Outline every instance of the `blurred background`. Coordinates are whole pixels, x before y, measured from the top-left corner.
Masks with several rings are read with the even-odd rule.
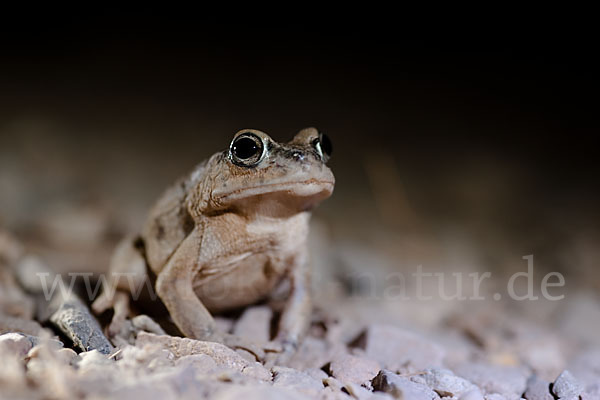
[[[335,266],[334,275],[346,282],[356,270],[413,271],[417,265],[450,271],[491,271],[499,278],[526,269],[525,255],[534,254],[538,283],[546,271],[558,271],[566,275],[566,291],[600,288],[599,199],[596,137],[598,133],[598,84],[595,37],[559,31],[496,35],[402,32],[389,24],[333,26],[319,23],[291,24],[282,29],[268,29],[258,24],[217,25],[191,19],[169,20],[144,16],[133,24],[128,20],[82,19],[63,24],[44,23],[2,28],[0,63],[0,225],[16,234],[57,268],[98,271],[107,264],[112,246],[125,232],[138,229],[152,203],[166,186],[208,156],[227,147],[233,134],[241,128],[257,128],[284,142],[302,128],[314,125],[333,138],[334,152],[330,164],[337,178],[336,193],[315,212],[315,235],[323,257],[315,262]]]

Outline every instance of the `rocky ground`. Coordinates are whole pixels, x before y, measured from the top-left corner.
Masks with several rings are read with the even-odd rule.
[[[433,304],[425,308],[413,303],[401,303],[350,296],[341,290],[317,295],[310,333],[294,356],[284,365],[265,366],[244,350],[233,350],[218,343],[204,342],[163,334],[140,316],[130,319],[133,334],[131,344],[115,347],[102,335],[102,328],[85,303],[75,298],[43,303],[36,294],[41,289],[28,277],[46,268],[41,260],[32,258],[14,238],[4,232],[0,240],[2,263],[0,270],[0,397],[8,399],[129,399],[238,399],[380,399],[433,400],[437,399],[492,400],[600,399],[600,346],[593,340],[599,331],[579,332],[583,320],[595,317],[587,312],[578,318],[577,310],[600,310],[597,299],[578,300],[560,312],[552,311],[540,322],[501,303],[452,306]],[[268,340],[273,313],[267,305],[247,308],[240,316],[217,319],[222,328],[258,342]]]
[[[4,31],[0,68],[0,399],[64,399],[277,398],[525,400],[600,399],[600,188],[596,171],[597,111],[590,94],[597,85],[597,68],[584,35],[520,35],[513,44],[503,31],[501,41],[474,36],[476,43],[439,35],[408,35],[390,25],[403,39],[355,23],[327,38],[304,21],[290,37],[268,33],[256,23],[243,25],[242,36],[223,26],[208,27],[194,16],[174,29],[140,12],[140,28],[125,17],[123,30],[101,15],[98,23],[61,24],[49,17],[47,26],[20,23],[24,33]],[[315,124],[332,138],[335,152],[329,164],[337,179],[334,195],[314,210],[310,245],[315,299],[310,332],[295,356],[283,365],[262,365],[248,352],[168,335],[138,311],[123,322],[130,334],[124,344],[106,338],[109,316],[90,312],[91,298],[43,298],[38,274],[104,273],[119,238],[139,231],[152,204],[164,189],[202,160],[228,147],[235,131],[253,127],[266,131],[277,141],[288,141],[298,129]],[[388,278],[403,271],[409,274],[419,265],[452,273],[493,272],[495,285],[485,290],[486,301],[405,301],[397,298]],[[506,276],[524,270],[524,255],[534,254],[536,290],[545,273],[558,270],[566,276],[565,300],[511,302],[505,298]],[[272,309],[258,304],[237,315],[217,318],[222,329],[261,343],[271,336]],[[500,302],[490,297],[503,292]]]

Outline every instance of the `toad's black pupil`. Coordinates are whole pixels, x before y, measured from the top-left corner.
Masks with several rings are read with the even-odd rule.
[[[233,152],[235,156],[241,159],[247,159],[252,157],[256,155],[260,150],[259,146],[256,141],[247,137],[243,137],[237,140],[236,140],[233,146]]]
[[[328,136],[324,134],[320,135],[321,148],[324,154],[325,154],[329,157],[332,153],[333,148],[332,147],[332,143]]]

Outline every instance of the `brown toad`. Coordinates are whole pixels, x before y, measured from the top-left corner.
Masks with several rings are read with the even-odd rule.
[[[289,143],[277,143],[261,131],[246,129],[235,134],[228,150],[216,153],[167,190],[153,206],[135,246],[132,239],[121,244],[114,254],[111,271],[137,271],[138,285],[144,279],[146,265],[157,275],[155,289],[181,333],[190,338],[223,342],[234,347],[253,348],[240,338],[217,331],[212,314],[251,304],[268,297],[283,280],[289,278],[290,292],[282,312],[275,341],[281,344],[287,353],[296,347],[307,327],[311,311],[307,265],[307,237],[310,212],[317,204],[331,195],[334,188],[334,176],[326,164],[331,152],[331,144],[328,138],[312,127],[300,131]],[[94,303],[95,311],[101,311],[113,303],[104,296]],[[119,289],[128,289],[128,282],[119,282]],[[115,319],[119,312],[115,306]]]

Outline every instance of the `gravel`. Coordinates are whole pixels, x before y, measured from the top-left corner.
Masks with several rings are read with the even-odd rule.
[[[356,341],[357,347],[363,349],[367,357],[378,361],[384,368],[395,371],[412,372],[424,369],[443,365],[444,351],[440,346],[411,332],[387,325],[372,325],[365,330]]]
[[[23,257],[5,238],[5,255],[0,260],[0,289],[9,288],[0,294],[0,398],[47,399],[195,399],[251,399],[465,400],[600,400],[600,348],[589,341],[581,342],[559,335],[544,324],[520,319],[496,304],[494,313],[472,313],[467,310],[449,315],[448,320],[424,326],[408,318],[400,321],[389,318],[398,309],[376,303],[359,302],[339,294],[318,305],[313,315],[312,328],[294,356],[282,365],[263,365],[248,351],[231,349],[221,344],[173,336],[147,315],[131,315],[127,322],[136,328],[135,340],[115,348],[104,335],[102,325],[77,296],[63,298],[57,295],[49,305],[39,299],[39,289],[34,282],[13,276],[13,268],[7,268],[7,260],[30,271],[45,270],[42,261]],[[217,320],[222,329],[259,343],[270,340],[272,324],[278,315],[267,304],[246,308],[241,314],[220,316]]]

